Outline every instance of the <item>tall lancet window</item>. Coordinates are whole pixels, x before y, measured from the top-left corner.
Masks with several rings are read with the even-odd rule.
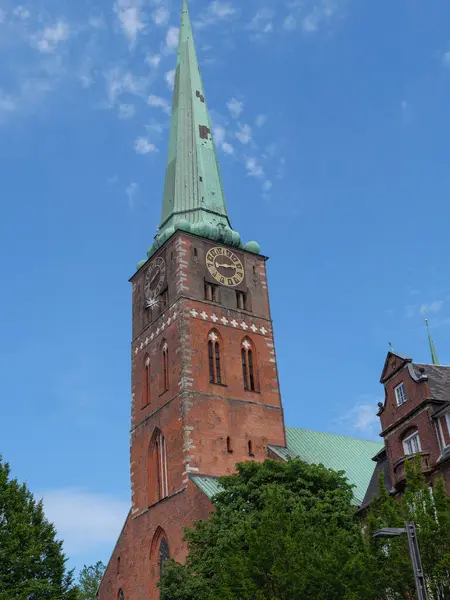
[[[160,579],[164,573],[164,566],[166,561],[170,559],[170,552],[168,543],[166,538],[163,537],[160,544],[159,551],[158,559],[160,575]]]
[[[118,593],[118,600],[124,600],[124,593],[122,589],[120,589]]]
[[[149,483],[148,488],[149,506],[150,506],[168,496],[169,491],[168,484],[167,450],[165,437],[159,429],[155,429],[150,443],[148,461],[148,479]]]
[[[208,353],[209,375],[209,379],[210,383],[219,384],[219,385],[223,383],[221,356],[221,341],[218,333],[216,330],[212,330],[209,334],[208,339]]]
[[[250,339],[247,336],[242,342],[241,355],[244,389],[247,391],[257,391],[256,368],[255,359],[256,361],[254,347]]]
[[[143,367],[142,372],[142,408],[146,407],[150,402],[151,381],[150,358],[147,354],[144,359]]]
[[[161,393],[166,392],[169,388],[169,372],[168,349],[168,345],[166,341],[167,340],[163,340],[161,347],[161,373],[160,377],[161,385]]]

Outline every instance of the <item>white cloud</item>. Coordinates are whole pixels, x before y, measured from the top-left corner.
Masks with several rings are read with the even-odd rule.
[[[233,15],[236,11],[234,7],[230,3],[226,2],[222,2],[215,0],[209,5],[208,11],[213,15],[220,19]]]
[[[246,164],[247,174],[252,177],[259,178],[263,178],[264,176],[264,169],[259,163],[256,158],[249,158],[246,160]]]
[[[175,79],[175,73],[176,73],[175,69],[173,69],[165,73],[165,80],[170,89],[174,89]]]
[[[158,152],[158,148],[145,137],[140,137],[136,139],[134,147],[136,152],[141,155],[146,154]]]
[[[266,192],[270,191],[272,189],[273,185],[271,181],[270,180],[266,180],[263,184],[263,190]]]
[[[222,149],[224,153],[228,154],[232,154],[234,153],[234,149],[232,145],[227,142],[224,142],[221,146]]]
[[[128,119],[132,118],[135,114],[135,106],[132,104],[120,104],[119,107],[119,118],[124,119]]]
[[[377,411],[375,406],[371,404],[359,404],[351,411],[352,419],[352,423],[354,428],[362,432],[367,433],[372,433],[375,426],[379,427],[379,419],[377,415]]]
[[[249,25],[249,29],[256,31],[259,33],[270,33],[273,29],[273,19],[275,15],[275,11],[268,8],[264,8],[257,11],[257,12],[251,21]]]
[[[233,97],[230,101],[227,102],[227,107],[230,113],[233,118],[238,118],[241,114],[243,111],[244,107],[244,103],[240,101]]]
[[[114,5],[114,9],[122,29],[125,35],[133,45],[136,42],[139,32],[145,29],[145,23],[143,22],[139,0],[117,0]]]
[[[224,2],[217,0],[213,0],[209,5],[206,11],[202,12],[202,18],[194,24],[198,27],[206,27],[214,24],[233,15],[237,12],[236,10],[230,2]]]
[[[152,18],[155,24],[160,25],[164,25],[168,23],[170,15],[169,11],[166,7],[162,6],[158,8],[152,13]]]
[[[448,51],[443,55],[442,60],[444,66],[450,68],[450,51]]]
[[[178,47],[179,33],[179,28],[177,27],[173,27],[173,26],[168,29],[166,36],[166,46],[170,51],[174,50]]]
[[[140,97],[145,97],[149,82],[147,78],[143,77],[138,77],[129,72],[124,72],[119,68],[115,67],[106,74],[106,85],[109,105],[114,106],[119,100],[122,95],[127,94]]]
[[[26,20],[30,18],[31,16],[31,12],[25,7],[21,5],[18,5],[13,11],[13,15],[18,18],[22,20]]]
[[[104,20],[103,17],[99,16],[92,16],[94,17],[90,17],[88,22],[91,27],[95,29],[101,29],[105,28],[106,25]]]
[[[283,28],[289,30],[287,31],[292,31],[297,28],[297,19],[293,16],[295,15],[289,15],[284,19],[283,24]]]
[[[265,124],[267,120],[267,117],[268,116],[260,114],[262,115],[258,115],[255,121],[256,126],[260,128],[261,127]]]
[[[252,130],[250,126],[246,124],[242,125],[240,123],[239,127],[240,127],[239,131],[235,133],[236,138],[243,144],[245,145],[249,144],[252,140]]]
[[[146,58],[146,60],[147,64],[148,64],[154,68],[157,68],[159,65],[161,61],[161,55],[157,54],[153,54],[155,55],[148,55]]]
[[[148,99],[148,104],[153,107],[157,108],[161,108],[162,110],[168,114],[170,114],[171,110],[170,106],[167,100],[161,97],[154,95],[150,95]]]
[[[428,313],[436,313],[440,312],[443,306],[444,302],[441,300],[436,300],[428,304],[423,304],[420,308],[420,312],[423,316],[424,315]]]
[[[128,503],[106,495],[92,493],[75,489],[62,489],[49,491],[39,495],[43,497],[45,514],[49,521],[55,524],[59,538],[64,539],[64,549],[67,554],[72,555],[81,554],[97,548],[103,544],[113,546],[120,532],[129,509]]]
[[[69,27],[66,22],[61,20],[52,25],[54,26],[47,27],[33,38],[37,47],[40,52],[47,53],[54,52],[58,44],[66,40],[70,35]]]
[[[128,201],[129,206],[132,210],[133,209],[135,205],[136,197],[139,191],[139,187],[137,183],[135,182],[131,182],[127,187],[125,191]]]

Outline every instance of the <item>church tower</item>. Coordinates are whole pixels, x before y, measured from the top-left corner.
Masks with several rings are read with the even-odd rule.
[[[170,557],[183,562],[187,551],[182,540],[184,526],[207,517],[213,506],[195,481],[233,473],[236,462],[267,459],[269,445],[285,447],[285,434],[266,275],[266,260],[255,241],[243,244],[240,234],[232,229],[227,210],[193,38],[187,3],[183,1],[169,146],[161,222],[154,242],[132,278],[132,400],[130,445],[131,509],[110,561],[98,593],[98,600],[158,600],[159,594],[157,586],[164,560]]]

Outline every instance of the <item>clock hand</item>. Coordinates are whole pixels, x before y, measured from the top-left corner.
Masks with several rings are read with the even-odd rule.
[[[232,268],[236,269],[236,266],[232,264],[226,264],[216,263],[216,267],[228,268]]]

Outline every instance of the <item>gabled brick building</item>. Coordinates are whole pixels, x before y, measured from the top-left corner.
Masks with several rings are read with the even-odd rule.
[[[234,472],[236,462],[274,458],[282,461],[294,456],[335,469],[345,469],[350,483],[355,484],[355,504],[360,506],[373,472],[372,457],[382,449],[383,444],[285,427],[279,385],[273,328],[270,311],[265,258],[256,242],[243,243],[240,234],[232,228],[227,211],[186,1],[183,3],[161,224],[153,243],[132,279],[132,399],[130,448],[131,508],[98,591],[99,600],[158,600],[158,584],[164,561],[170,557],[183,562],[187,551],[182,539],[184,527],[209,516],[212,506],[210,499],[217,490],[216,477]]]
[[[433,343],[429,335],[431,355],[434,364],[419,364],[392,351],[388,353],[381,376],[381,381],[385,390],[385,402],[379,404],[379,412],[381,432],[385,447],[374,459],[377,464],[363,503],[363,508],[368,505],[378,489],[379,472],[383,472],[386,486],[393,495],[401,495],[405,484],[405,463],[419,454],[424,475],[431,485],[436,477],[443,476],[450,492],[450,367],[439,365]]]

